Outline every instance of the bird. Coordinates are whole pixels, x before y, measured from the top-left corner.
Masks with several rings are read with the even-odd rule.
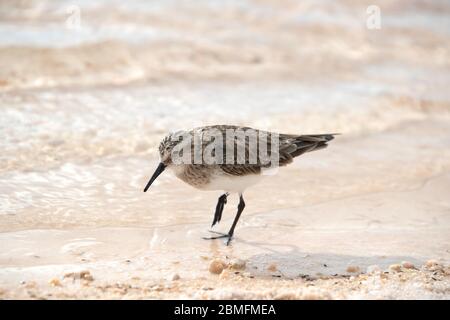
[[[240,196],[236,214],[228,233],[221,233],[210,230],[215,236],[203,238],[207,240],[225,238],[227,247],[233,238],[236,226],[245,207],[243,194],[246,189],[260,181],[266,170],[285,166],[293,162],[293,159],[307,152],[323,149],[339,133],[302,135],[294,134],[285,134],[255,129],[248,127],[232,125],[213,125],[199,127],[189,130],[183,130],[170,133],[160,142],[159,149],[160,162],[144,189],[145,193],[159,175],[167,169],[171,170],[180,180],[200,190],[218,190],[223,192],[218,199],[215,209],[211,228],[220,222],[229,194],[236,193]]]

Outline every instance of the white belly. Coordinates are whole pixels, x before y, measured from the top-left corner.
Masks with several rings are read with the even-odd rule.
[[[228,192],[236,192],[241,193],[247,188],[257,183],[261,180],[262,176],[258,175],[234,176],[223,174],[220,174],[211,176],[210,182],[202,187],[202,189],[207,190],[222,190]]]

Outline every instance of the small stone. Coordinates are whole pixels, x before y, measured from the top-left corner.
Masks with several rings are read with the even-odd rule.
[[[82,279],[88,281],[93,281],[94,279],[92,275],[91,275],[89,271],[81,271],[80,274],[80,279]]]
[[[206,291],[214,290],[214,288],[208,286],[204,286],[200,289]]]
[[[245,269],[246,265],[246,262],[243,260],[239,259],[235,259],[231,261],[230,264],[231,269],[237,270],[241,270]]]
[[[63,276],[63,279],[70,278],[75,278],[75,273],[73,272],[67,272],[69,273],[65,273]]]
[[[445,267],[443,271],[445,275],[450,275],[450,267]]]
[[[402,267],[400,264],[393,264],[389,266],[389,270],[392,271],[396,272],[400,272]]]
[[[367,280],[368,278],[368,276],[366,275],[359,275],[359,280]]]
[[[426,262],[426,266],[428,267],[436,265],[440,264],[439,263],[437,260],[431,259]]]
[[[75,280],[78,279],[78,280],[93,281],[94,279],[93,277],[88,270],[83,270],[85,271],[75,272],[71,272],[64,274],[63,278],[71,278]]]
[[[426,268],[434,270],[438,268],[440,264],[439,263],[437,260],[430,259],[432,260],[428,260],[425,264],[425,266]]]
[[[180,278],[179,274],[175,274],[177,273],[173,274],[172,274],[170,278],[171,281],[176,281],[180,279]]]
[[[156,286],[152,288],[152,289],[156,291],[163,291],[164,290],[163,286],[159,285]]]
[[[356,273],[360,272],[360,267],[351,265],[347,267],[346,272],[351,273]]]
[[[277,265],[274,263],[273,263],[269,265],[267,269],[269,271],[273,272],[277,271]]]
[[[58,287],[61,286],[61,283],[59,279],[55,278],[54,278],[50,280],[49,283],[50,285],[55,287],[58,286]]]
[[[232,274],[229,270],[225,269],[220,273],[219,278],[222,279],[226,279],[230,278],[231,274]]]
[[[221,274],[224,269],[225,269],[226,265],[222,260],[218,259],[215,259],[210,263],[209,268],[209,272],[215,274]]]
[[[377,265],[372,265],[367,267],[367,273],[369,274],[373,273],[377,273],[381,272],[381,268]]]
[[[406,269],[415,269],[415,268],[414,264],[408,261],[403,261],[402,263],[402,267]]]
[[[316,276],[319,277],[323,276],[324,275],[320,272],[316,272]]]
[[[379,279],[386,280],[390,277],[387,276],[389,275],[385,273],[380,273],[379,277],[381,278]]]

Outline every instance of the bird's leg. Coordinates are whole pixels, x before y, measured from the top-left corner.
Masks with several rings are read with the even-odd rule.
[[[228,233],[227,247],[230,244],[232,237],[234,233],[234,230],[241,215],[245,207],[245,204],[242,193],[240,193],[240,199],[238,206],[238,210],[232,225]]]
[[[241,214],[243,211],[245,207],[245,203],[242,194],[240,194],[240,200],[238,206],[238,210],[232,225],[228,233],[226,234],[222,234],[217,232],[213,232],[221,235],[212,237],[206,238],[203,239],[209,240],[223,238],[228,238],[227,242],[227,246],[230,244],[232,237],[234,233],[234,230],[236,226]]]
[[[224,194],[218,198],[218,202],[217,203],[215,212],[213,220],[211,227],[212,227],[217,223],[219,223],[221,219],[224,206],[227,202],[227,197],[229,194],[230,193],[226,193]]]

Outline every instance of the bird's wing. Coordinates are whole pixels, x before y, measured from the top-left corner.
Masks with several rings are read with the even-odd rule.
[[[327,142],[333,139],[335,134],[301,135],[278,134],[246,127],[242,127],[227,125],[218,125],[198,128],[203,134],[203,141],[204,146],[212,145],[213,152],[220,149],[220,146],[216,144],[216,140],[211,138],[211,136],[222,136],[222,156],[222,163],[218,165],[224,172],[231,175],[240,176],[251,174],[259,174],[262,169],[277,166],[283,166],[292,162],[294,158],[304,153],[324,148],[327,146]],[[265,145],[265,148],[261,150],[261,145]]]
[[[268,151],[265,153],[269,159],[271,151],[271,147],[270,140],[271,136],[270,132],[262,131],[246,127],[227,126],[225,129],[237,130],[233,133],[223,137],[225,142],[224,146],[223,163],[219,166],[225,173],[236,176],[242,176],[252,174],[259,174],[263,168],[270,165],[270,160],[262,157],[263,150],[262,152],[259,147],[261,144],[265,144]],[[230,149],[232,153],[230,156]]]
[[[268,143],[267,144],[266,154],[268,158],[262,159],[259,153],[255,155],[255,153],[260,151],[253,148],[249,148],[249,140],[240,138],[234,140],[235,146],[245,146],[245,161],[241,160],[244,164],[229,164],[221,165],[221,169],[228,174],[235,175],[259,174],[262,169],[277,166],[284,166],[292,162],[294,158],[308,152],[319,150],[327,147],[327,143],[333,139],[335,134],[303,135],[292,135],[280,134],[275,137],[279,139],[277,143],[278,145],[272,151],[272,133],[268,132],[264,132],[268,135],[268,139],[263,141]],[[252,155],[257,157],[257,162],[256,163],[249,161],[249,160]]]

